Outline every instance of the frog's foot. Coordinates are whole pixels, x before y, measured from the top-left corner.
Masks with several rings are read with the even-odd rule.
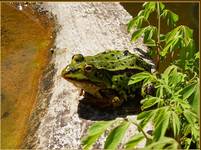
[[[123,102],[124,101],[117,96],[116,96],[112,98],[112,106],[115,108],[121,106]]]

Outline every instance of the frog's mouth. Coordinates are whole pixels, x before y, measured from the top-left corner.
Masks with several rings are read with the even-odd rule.
[[[99,90],[105,88],[105,86],[103,85],[98,85],[88,80],[77,80],[69,78],[65,78],[66,80],[72,83],[77,87],[82,89],[86,92],[98,98],[103,98],[99,91],[101,91]]]

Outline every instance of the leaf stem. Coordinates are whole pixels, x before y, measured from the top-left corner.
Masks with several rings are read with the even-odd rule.
[[[150,23],[148,19],[146,19],[146,21],[148,24],[149,26],[150,24]]]
[[[160,4],[161,3],[157,2],[157,11],[158,25],[157,40],[157,52],[156,65],[156,69],[160,68],[159,67],[160,59]]]
[[[142,133],[147,140],[147,141],[152,139],[149,137],[148,136],[140,126],[135,122],[129,119],[128,121],[130,122],[136,126],[137,126],[137,127]]]

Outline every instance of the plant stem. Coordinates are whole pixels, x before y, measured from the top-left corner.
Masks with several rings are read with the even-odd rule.
[[[158,71],[160,60],[160,4],[161,3],[157,2],[157,11],[158,25],[157,40],[157,53],[156,64],[156,68]]]
[[[148,137],[148,136],[140,126],[135,122],[129,119],[129,121],[135,125],[136,127],[137,125],[137,127],[142,133],[147,140],[148,140],[152,139]]]

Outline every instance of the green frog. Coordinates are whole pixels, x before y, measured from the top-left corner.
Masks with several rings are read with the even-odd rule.
[[[62,77],[68,81],[73,83],[77,87],[85,91],[85,96],[91,104],[96,105],[100,107],[116,107],[121,106],[123,102],[134,98],[136,94],[136,91],[141,89],[141,83],[136,84],[132,85],[128,85],[128,82],[131,76],[137,73],[144,71],[151,71],[151,65],[146,62],[141,58],[134,54],[129,52],[128,50],[123,51],[117,50],[109,50],[104,52],[97,54],[93,56],[84,56],[81,54],[77,54],[72,57],[71,63],[64,68],[62,72]]]

